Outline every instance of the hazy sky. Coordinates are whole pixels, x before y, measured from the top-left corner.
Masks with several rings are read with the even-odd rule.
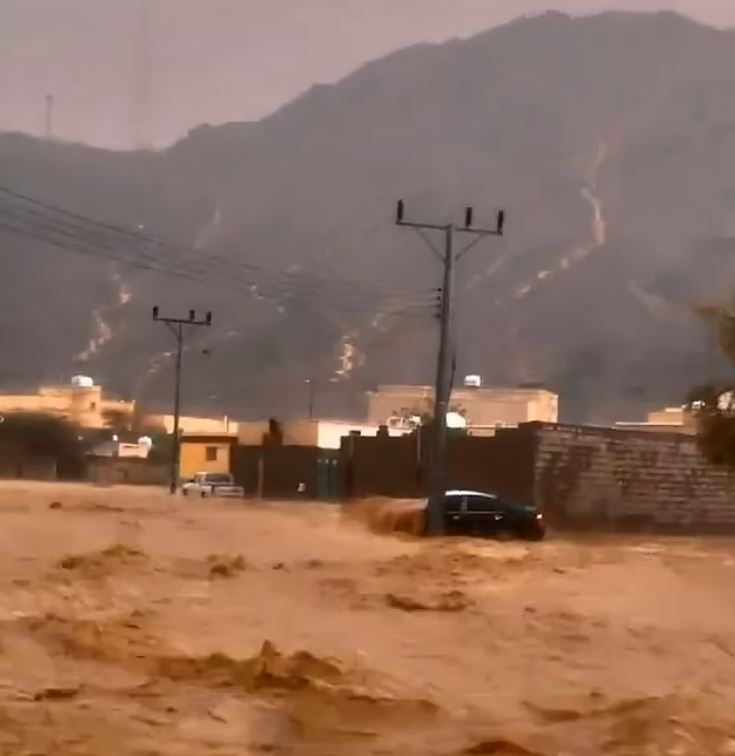
[[[127,147],[137,143],[167,144],[197,124],[261,118],[314,83],[334,81],[366,61],[411,44],[473,34],[524,13],[536,13],[552,8],[574,13],[590,13],[608,9],[641,10],[673,9],[715,25],[735,27],[735,0],[0,0],[0,130],[21,130],[42,135],[46,129],[46,94],[54,93],[53,133],[58,137],[114,147]]]

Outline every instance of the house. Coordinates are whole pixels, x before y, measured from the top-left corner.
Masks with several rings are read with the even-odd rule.
[[[646,420],[637,422],[616,422],[615,427],[621,430],[636,430],[654,432],[670,432],[691,435],[696,434],[696,421],[690,410],[684,407],[670,407],[648,413]]]
[[[280,446],[308,447],[326,450],[340,450],[342,438],[356,434],[363,436],[377,436],[381,428],[380,424],[340,419],[305,419],[279,423],[272,421],[239,423],[238,442],[240,446],[260,446],[268,436],[272,436],[274,432],[280,435]],[[392,436],[402,436],[411,432],[410,428],[391,428],[386,431]]]
[[[179,428],[181,433],[202,435],[215,434],[237,434],[239,425],[236,421],[232,420],[227,416],[213,418],[190,416],[179,416]],[[155,414],[146,416],[147,423],[152,427],[159,427],[167,433],[172,435],[174,427],[174,416],[170,414]]]
[[[557,422],[559,414],[559,400],[557,394],[542,388],[483,388],[481,379],[477,376],[466,376],[463,387],[453,390],[450,405],[450,414],[464,418],[464,425],[470,435],[492,435],[498,428],[513,428],[528,422]],[[373,425],[386,425],[390,428],[414,428],[421,423],[423,418],[434,415],[434,389],[428,386],[408,385],[381,385],[374,391],[368,393],[368,422]]]
[[[236,435],[224,433],[204,434],[184,434],[181,438],[179,469],[179,476],[181,480],[191,480],[198,472],[221,473],[232,473],[232,456],[233,448],[239,443]]]
[[[54,386],[42,386],[36,393],[0,395],[0,416],[17,413],[41,414],[69,421],[81,428],[112,428],[131,423],[136,409],[135,402],[109,398],[104,395],[101,386],[96,385],[91,378],[84,376],[75,376],[68,385]]]

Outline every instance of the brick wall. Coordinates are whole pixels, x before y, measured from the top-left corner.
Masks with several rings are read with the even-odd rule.
[[[726,471],[709,465],[699,453],[694,438],[677,434],[650,433],[556,425],[532,424],[531,428],[536,437],[535,472],[535,498],[552,522],[567,526],[603,526],[618,528],[638,526],[706,530],[735,529],[735,478]]]

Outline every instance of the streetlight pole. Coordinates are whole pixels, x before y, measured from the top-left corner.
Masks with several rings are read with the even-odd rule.
[[[313,379],[305,379],[303,383],[307,386],[308,394],[308,416],[310,420],[314,418],[315,383]]]
[[[447,414],[449,409],[454,376],[455,338],[453,326],[453,296],[455,263],[482,239],[489,236],[503,236],[505,224],[505,211],[499,211],[495,229],[474,227],[474,210],[470,207],[466,208],[464,227],[452,224],[419,223],[405,220],[405,205],[403,200],[398,200],[395,224],[416,229],[444,267],[439,312],[439,346],[437,362],[432,442],[432,472],[427,517],[427,535],[441,535],[444,530],[443,500],[448,479],[447,440]],[[423,232],[427,230],[441,232],[444,236],[444,251],[439,250]],[[457,252],[455,247],[457,235],[467,235],[473,238],[464,248]]]
[[[169,490],[172,495],[176,493],[178,487],[181,439],[180,428],[181,392],[181,385],[183,361],[183,344],[186,327],[210,327],[212,323],[212,312],[207,312],[204,319],[198,320],[195,310],[190,310],[188,319],[164,317],[160,316],[159,306],[154,306],[153,311],[153,320],[157,322],[164,322],[176,339],[175,381],[174,394],[174,417],[170,463],[169,482]]]

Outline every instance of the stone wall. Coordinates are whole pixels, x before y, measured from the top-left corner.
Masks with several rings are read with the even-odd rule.
[[[650,526],[658,529],[735,530],[735,477],[725,470],[709,465],[698,451],[695,438],[678,434],[662,434],[556,425],[532,424],[536,439],[534,464],[535,472],[535,499],[544,509],[549,520],[561,526],[597,526],[615,529]]]

